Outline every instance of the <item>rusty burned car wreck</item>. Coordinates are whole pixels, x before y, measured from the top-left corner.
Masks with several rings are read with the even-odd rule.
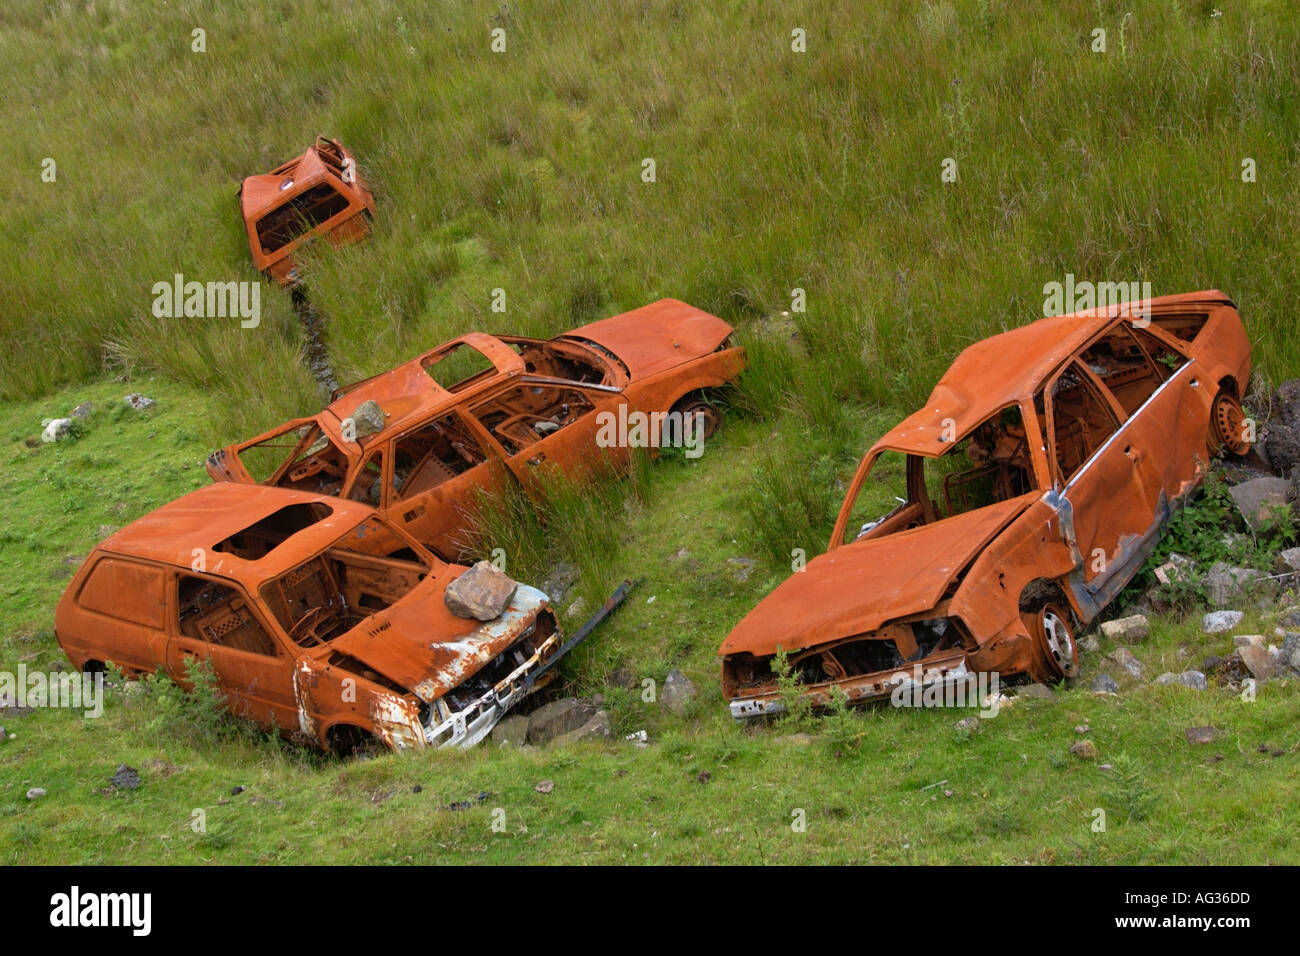
[[[813,707],[828,706],[837,687],[854,703],[890,697],[899,686],[913,693],[993,674],[1053,681],[1074,676],[1079,668],[1075,635],[1116,596],[1155,547],[1165,523],[1201,482],[1212,455],[1250,451],[1240,403],[1250,371],[1250,347],[1236,308],[1221,292],[1209,291],[1147,300],[1125,317],[1114,308],[1043,319],[969,346],[939,381],[925,406],[889,431],[867,451],[848,489],[827,551],[777,587],[733,629],[721,647],[723,693],[735,718],[782,711],[772,658],[780,651]]]
[[[339,246],[368,236],[375,202],[357,167],[355,159],[339,141],[321,136],[303,153],[266,174],[244,178],[239,191],[239,205],[255,267],[280,286],[297,286],[300,277],[293,253],[320,235]]]
[[[213,480],[263,484],[345,498],[374,506],[445,560],[455,560],[470,553],[466,532],[472,527],[477,495],[518,484],[531,493],[550,472],[585,481],[608,469],[625,471],[631,458],[628,443],[602,441],[602,427],[643,415],[692,429],[700,442],[714,434],[720,414],[705,392],[731,382],[745,367],[744,349],[730,345],[731,325],[681,301],[667,299],[581,327],[549,340],[469,332],[389,371],[336,391],[329,406],[315,416],[290,421],[258,437],[220,449],[209,457],[206,468]]]
[[[453,615],[444,596],[467,569],[443,562],[368,506],[285,489],[233,484],[207,485],[142,517],[106,539],[88,557],[63,594],[55,614],[56,639],[75,668],[92,671],[112,662],[128,676],[161,671],[184,686],[191,686],[190,660],[209,661],[230,710],[266,728],[344,753],[373,739],[395,749],[471,745],[482,739],[508,709],[545,681],[537,679],[560,651],[561,632],[544,594],[521,583],[501,596],[499,616],[486,621]]]

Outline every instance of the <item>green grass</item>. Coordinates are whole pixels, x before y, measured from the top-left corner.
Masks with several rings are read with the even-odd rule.
[[[301,0],[184,0],[148,9],[119,0],[18,1],[0,10],[1,135],[13,153],[0,218],[0,487],[11,504],[0,534],[0,663],[48,669],[62,659],[52,633],[53,604],[102,524],[119,525],[204,482],[203,455],[321,404],[287,294],[265,287],[259,328],[219,319],[157,320],[149,313],[155,281],[256,279],[234,202],[238,182],[300,152],[318,132],[339,136],[357,155],[377,198],[374,236],[357,246],[309,253],[303,268],[341,381],[362,377],[472,328],[546,335],[669,295],[731,320],[751,359],[719,433],[698,462],[670,455],[595,493],[556,489],[546,526],[517,503],[482,539],[528,580],[558,559],[583,567],[574,597],[591,610],[625,577],[648,579],[563,667],[573,690],[605,694],[619,733],[648,729],[648,749],[619,741],[564,750],[405,755],[339,764],[240,733],[210,738],[186,719],[160,732],[148,697],[113,698],[100,721],[57,710],[0,717],[17,738],[0,747],[0,858],[8,862],[286,861],[1293,862],[1296,682],[1266,684],[1253,705],[1220,691],[1128,687],[1118,699],[1088,696],[1085,679],[1054,703],[1022,702],[967,737],[952,714],[884,711],[814,724],[811,745],[777,741],[785,730],[733,726],[718,690],[716,648],[734,624],[789,573],[792,549],[820,553],[857,458],[878,434],[921,401],[960,347],[1041,314],[1045,282],[1149,280],[1156,295],[1217,286],[1237,300],[1253,343],[1258,384],[1300,374],[1293,302],[1300,248],[1300,17],[1282,0],[1212,6],[1198,0],[821,3],[776,14],[739,2],[490,5],[377,2],[320,10]],[[1194,617],[1161,619],[1139,654],[1152,676],[1228,651],[1227,637],[1202,638]],[[683,667],[702,695],[681,717],[641,702],[640,682]],[[32,449],[42,422],[87,399],[98,406],[79,441]],[[100,794],[121,761],[144,771],[138,792]],[[1096,764],[1067,755],[1082,722],[1101,752]],[[1225,731],[1207,748],[1187,744],[1182,731],[1202,723]],[[114,410],[135,389],[159,400],[144,414]],[[507,29],[508,53],[489,52],[489,29]],[[1090,30],[1105,27],[1109,53],[1089,53]],[[792,28],[807,30],[808,53],[790,52]],[[807,291],[807,311],[787,315],[795,287]],[[207,53],[189,52],[194,27],[207,29]],[[939,181],[944,158],[957,159],[959,182]],[[1108,809],[1107,833],[1090,831],[1095,807]],[[57,160],[57,182],[40,182],[43,158]],[[1240,630],[1272,634],[1271,620],[1250,618]],[[657,183],[640,181],[643,158],[656,159]],[[436,808],[491,792],[466,812]],[[1241,182],[1242,158],[1256,160],[1257,182]],[[507,833],[490,830],[493,808],[505,810]],[[806,810],[807,833],[791,831],[793,809]],[[189,828],[197,808],[207,810],[207,834]],[[507,294],[506,314],[489,311],[496,288]],[[729,558],[755,560],[744,583]]]

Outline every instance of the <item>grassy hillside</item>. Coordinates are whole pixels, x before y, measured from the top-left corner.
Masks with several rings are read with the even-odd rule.
[[[857,455],[916,403],[964,344],[1042,314],[1045,282],[1150,280],[1155,295],[1217,286],[1237,300],[1256,350],[1257,386],[1300,374],[1293,302],[1300,248],[1300,19],[1290,2],[1112,2],[826,2],[793,7],[689,2],[338,5],[328,16],[297,0],[184,0],[148,9],[122,0],[15,1],[0,8],[1,134],[12,156],[0,224],[0,481],[12,505],[0,531],[0,663],[48,668],[62,659],[51,631],[52,605],[97,534],[202,483],[205,451],[320,406],[288,295],[266,286],[258,329],[231,319],[156,319],[149,313],[155,281],[255,279],[234,198],[239,180],[301,152],[318,132],[340,137],[357,155],[377,197],[375,233],[364,245],[309,256],[304,270],[341,380],[363,377],[459,332],[483,328],[544,335],[670,295],[733,321],[752,360],[717,438],[698,462],[669,457],[598,493],[568,497],[547,538],[531,527],[497,530],[515,571],[531,581],[557,559],[583,567],[577,594],[590,608],[624,577],[647,576],[644,587],[564,668],[579,692],[606,694],[620,732],[648,728],[653,743],[325,762],[240,733],[212,736],[202,719],[143,696],[114,696],[102,721],[58,711],[0,716],[16,739],[0,745],[0,858],[7,861],[614,860],[1296,862],[1287,807],[1299,745],[1295,683],[1268,683],[1250,706],[1225,691],[1127,687],[1118,699],[1069,690],[1056,702],[1023,701],[968,738],[950,713],[877,712],[845,727],[815,725],[813,743],[775,742],[786,730],[735,728],[722,707],[714,651],[733,624],[788,573],[791,548],[819,552]],[[1200,636],[1194,617],[1162,619],[1140,656],[1153,676],[1227,651],[1228,638]],[[702,690],[693,710],[676,717],[609,683],[617,672],[658,680],[680,666]],[[97,406],[78,442],[30,448],[41,424],[89,398]],[[145,770],[140,791],[101,794],[120,761]],[[1096,764],[1066,754],[1084,723],[1101,752]],[[1223,731],[1211,748],[1189,745],[1182,731],[1199,724]],[[128,389],[159,400],[143,414],[120,409]],[[208,834],[189,829],[193,809],[208,809]],[[1106,834],[1090,831],[1095,807],[1111,813]],[[795,807],[807,809],[808,833],[790,831]],[[435,809],[488,792],[470,811]],[[1273,633],[1263,611],[1240,630]],[[506,810],[507,834],[489,828],[496,807]],[[496,288],[506,290],[507,313],[489,311]],[[793,29],[806,30],[807,53],[791,51]],[[506,53],[489,49],[494,28],[506,30]],[[1096,27],[1106,29],[1106,53],[1090,52]],[[193,29],[205,29],[206,53],[191,52]],[[43,159],[56,160],[56,182],[41,181]],[[946,158],[957,161],[957,182],[940,180]],[[808,310],[782,316],[803,288]],[[1254,159],[1256,182],[1242,182],[1242,159]],[[730,558],[754,559],[746,581]]]

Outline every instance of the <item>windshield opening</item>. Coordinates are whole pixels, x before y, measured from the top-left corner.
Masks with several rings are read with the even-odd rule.
[[[238,458],[254,482],[332,496],[339,493],[348,468],[347,456],[322,430],[319,424],[314,422],[285,429],[261,441],[241,449]]]
[[[431,555],[376,516],[365,519],[323,551],[262,586],[263,599],[292,641],[305,648],[330,642],[372,616],[402,599],[434,570]]]
[[[867,537],[878,537],[942,520],[1029,493],[1037,486],[1020,406],[1012,405],[1000,410],[950,445],[941,456],[931,457],[907,454],[892,450],[881,450],[870,466],[856,497],[845,502],[848,513],[843,544]]]

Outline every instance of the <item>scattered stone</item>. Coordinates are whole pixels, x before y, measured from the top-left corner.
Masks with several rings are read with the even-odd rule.
[[[1202,627],[1204,633],[1221,633],[1230,630],[1240,623],[1244,616],[1243,612],[1235,610],[1217,610],[1205,614],[1203,618]]]
[[[94,403],[88,400],[77,405],[71,412],[72,417],[83,420],[87,419],[94,411]]]
[[[1262,476],[1233,486],[1228,489],[1229,493],[1242,516],[1252,529],[1258,530],[1267,522],[1271,509],[1275,507],[1286,508],[1290,482],[1284,478],[1269,476]]]
[[[1300,571],[1300,547],[1283,550],[1279,554],[1275,563],[1275,570],[1281,573],[1293,575]]]
[[[418,784],[414,784],[412,788],[412,793],[418,793],[422,792],[422,785]]]
[[[1196,745],[1202,745],[1212,743],[1218,736],[1218,730],[1211,726],[1188,727],[1185,732],[1186,737],[1189,742]]]
[[[975,716],[970,716],[957,721],[955,725],[958,730],[971,734],[979,733],[981,723],[979,718]]]
[[[1051,701],[1055,701],[1058,697],[1051,689],[1040,683],[1031,683],[1018,688],[1014,696]]]
[[[232,787],[230,792],[232,796],[236,796],[246,791],[246,787],[242,785],[237,785]]]
[[[518,586],[514,580],[487,561],[481,559],[448,586],[444,593],[444,604],[454,614],[463,618],[487,621],[498,619],[508,606]]]
[[[552,604],[558,604],[564,601],[572,588],[580,578],[580,570],[576,565],[565,562],[560,562],[551,568],[540,584],[540,589],[549,597]]]
[[[644,749],[648,744],[648,733],[643,729],[627,734],[624,739],[627,741],[633,742],[638,749]]]
[[[1096,653],[1100,651],[1100,641],[1095,633],[1090,633],[1081,639],[1079,646],[1084,651],[1091,653]]]
[[[680,669],[675,668],[670,671],[665,680],[660,697],[661,703],[673,713],[680,714],[697,695],[697,691],[693,683],[683,673]]]
[[[1148,619],[1140,614],[1137,614],[1102,623],[1101,628],[1103,635],[1108,638],[1130,644],[1140,643],[1150,635],[1150,625]]]
[[[1107,655],[1107,659],[1123,668],[1133,677],[1140,679],[1144,673],[1142,665],[1127,648],[1120,647]]]
[[[354,423],[355,436],[359,438],[378,433],[383,429],[386,417],[381,407],[372,399],[364,402],[353,411],[350,417]]]
[[[1282,613],[1279,619],[1279,624],[1285,628],[1296,629],[1300,629],[1300,607],[1296,606],[1288,606]]]
[[[42,421],[43,426],[41,441],[45,443],[54,443],[70,434],[74,420],[70,418],[57,418]]]
[[[734,569],[734,578],[737,583],[745,583],[751,575],[754,564],[754,559],[746,557],[733,557],[726,560]]]
[[[1260,441],[1271,465],[1279,474],[1289,477],[1300,460],[1300,380],[1291,380],[1281,384],[1272,397],[1270,405],[1271,414]]]
[[[550,794],[554,789],[554,782],[549,779],[545,779],[536,784],[534,788],[535,791],[541,794]]]
[[[152,399],[147,397],[140,393],[132,393],[125,396],[125,401],[133,410],[140,411],[153,406],[157,403]]]
[[[46,789],[38,787],[30,788],[26,793],[26,799],[31,801],[45,797],[47,793]]]
[[[1240,597],[1267,597],[1277,592],[1278,582],[1260,571],[1248,568],[1233,567],[1223,562],[1215,562],[1201,583],[1211,604],[1217,608],[1227,607]]]
[[[1074,728],[1075,733],[1080,735],[1087,734],[1090,730],[1089,725],[1085,724],[1077,725]]]
[[[462,811],[470,809],[475,805],[485,802],[492,794],[486,791],[480,791],[476,796],[468,800],[452,802],[444,808],[453,811]]]
[[[598,739],[608,739],[611,735],[611,724],[608,712],[603,710],[598,710],[593,716],[578,728],[555,738],[551,741],[553,746],[567,746],[587,740]]]
[[[1241,648],[1249,645],[1253,645],[1262,647],[1264,643],[1263,635],[1253,634],[1249,635],[1236,635],[1233,637],[1234,647]]]
[[[1248,670],[1258,681],[1265,681],[1274,676],[1276,668],[1273,660],[1267,649],[1263,645],[1249,644],[1239,648],[1237,652]]]
[[[1084,760],[1092,760],[1096,759],[1098,751],[1094,742],[1090,740],[1082,740],[1074,743],[1069,749],[1070,753]]]
[[[583,598],[579,597],[565,610],[565,618],[575,619],[579,619],[585,614],[585,602]]]
[[[1112,677],[1105,673],[1101,673],[1096,676],[1091,683],[1090,690],[1095,693],[1112,694],[1117,694],[1120,688],[1118,684]]]
[[[118,789],[135,790],[140,786],[140,776],[137,770],[124,763],[118,766],[115,773],[110,780],[111,786]]]
[[[697,775],[696,780],[701,784],[709,782],[711,778],[711,773],[708,771],[702,771]]]
[[[567,697],[546,704],[529,714],[526,742],[535,745],[542,745],[580,728],[595,716],[595,708],[589,704],[574,697]]]
[[[1279,651],[1278,662],[1300,675],[1300,633],[1294,632],[1288,632]]]
[[[1104,764],[1099,764],[1097,769],[1100,771],[1107,772],[1111,771],[1113,768],[1111,764],[1107,763],[1102,763]]]
[[[498,746],[509,746],[518,747],[523,746],[526,740],[530,721],[527,716],[514,714],[505,717],[497,723],[490,733],[490,740]]]
[[[1167,672],[1157,677],[1155,683],[1159,685],[1166,685],[1176,683],[1195,690],[1206,690],[1208,685],[1204,673],[1196,670],[1188,670],[1178,674]]]
[[[102,540],[110,536],[118,531],[119,527],[115,525],[106,524],[98,526],[96,533],[98,539]]]

